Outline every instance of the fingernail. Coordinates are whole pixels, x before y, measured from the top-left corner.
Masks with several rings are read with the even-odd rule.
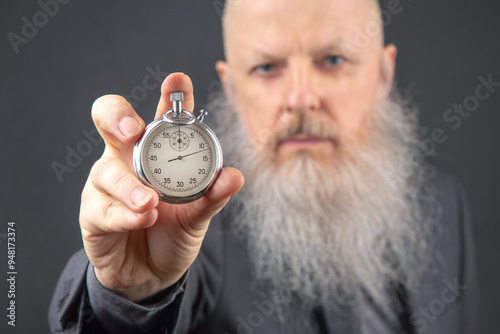
[[[136,135],[141,131],[141,127],[140,125],[135,118],[129,116],[125,116],[120,122],[119,125],[119,129],[123,135],[127,137]]]
[[[131,194],[131,199],[132,203],[138,207],[140,207],[144,205],[151,199],[152,195],[151,193],[144,190],[140,188],[136,188],[138,189],[133,190]]]
[[[152,211],[147,211],[149,212],[140,213],[136,213],[136,216],[140,218],[141,217],[145,216],[151,212]]]

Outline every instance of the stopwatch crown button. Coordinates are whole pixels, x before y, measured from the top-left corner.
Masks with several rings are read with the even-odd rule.
[[[173,102],[183,102],[183,92],[172,92],[170,95],[170,100]]]
[[[202,109],[200,110],[200,114],[197,118],[197,119],[199,122],[203,122],[204,118],[208,113],[206,110]]]

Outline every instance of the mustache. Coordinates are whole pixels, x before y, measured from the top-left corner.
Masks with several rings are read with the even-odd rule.
[[[337,144],[339,143],[340,135],[340,131],[337,125],[332,122],[327,123],[317,116],[305,114],[301,112],[296,112],[290,117],[280,123],[269,138],[268,144],[269,144],[273,147],[277,147],[281,142],[294,137],[309,137],[329,140]]]

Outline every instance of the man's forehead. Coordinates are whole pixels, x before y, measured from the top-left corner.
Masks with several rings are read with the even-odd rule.
[[[294,21],[301,21],[308,20],[312,18],[318,19],[330,17],[340,19],[343,17],[366,17],[368,13],[379,13],[379,9],[378,0],[226,0],[223,19],[228,22],[235,20],[240,20],[246,17],[251,17],[260,21],[271,18],[275,20],[284,19],[288,19]]]
[[[244,44],[250,40],[255,46],[265,52],[266,48],[278,51],[280,44],[307,47],[310,41],[314,41],[313,47],[327,49],[341,46],[342,41],[352,38],[352,34],[355,29],[363,29],[368,22],[376,21],[380,24],[380,14],[377,0],[227,0],[225,9],[224,22],[224,35],[225,43],[234,46]],[[282,50],[283,53],[291,50]]]

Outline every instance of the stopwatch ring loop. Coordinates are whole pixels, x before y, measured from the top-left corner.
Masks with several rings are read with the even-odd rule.
[[[189,112],[191,111],[183,110],[181,111],[179,116],[176,115],[174,110],[167,110],[163,115],[163,119],[167,122],[173,124],[185,124],[185,125],[194,123],[196,119],[196,118],[193,113]]]

